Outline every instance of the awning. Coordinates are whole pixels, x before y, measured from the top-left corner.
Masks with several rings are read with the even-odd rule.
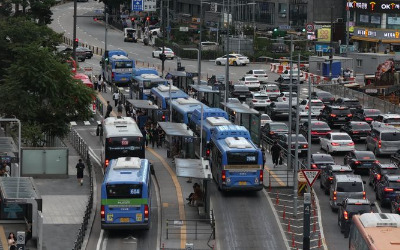
[[[164,122],[158,122],[158,123],[160,126],[168,136],[190,137],[193,137],[193,131],[189,129],[189,128],[186,124],[182,123]]]
[[[254,114],[259,114],[258,110],[252,109],[240,103],[229,103],[221,102],[222,105],[233,111],[237,113]]]
[[[189,159],[175,158],[176,174],[179,177],[189,177],[201,179],[212,179],[212,175],[209,162],[208,160],[198,159]]]
[[[355,40],[359,40],[371,42],[379,42],[379,39],[373,38],[364,37],[356,36],[352,36],[351,39]]]
[[[192,84],[194,85],[188,85],[196,91],[198,92],[215,93],[220,93],[220,91],[218,90],[213,90],[212,86],[204,85],[198,85]]]
[[[132,104],[133,108],[136,109],[150,109],[154,110],[155,109],[159,109],[159,107],[158,106],[153,104],[151,101],[147,100],[140,100],[128,99],[127,101]]]
[[[398,39],[382,39],[382,43],[395,44],[397,44],[397,46],[400,42],[400,40]]]

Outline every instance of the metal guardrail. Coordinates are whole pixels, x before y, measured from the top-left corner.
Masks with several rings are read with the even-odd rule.
[[[166,222],[166,240],[167,238],[168,240],[171,235],[180,235],[182,234],[181,229],[184,225],[186,227],[185,234],[188,235],[195,235],[195,240],[199,239],[198,238],[198,235],[209,235],[209,234],[213,236],[213,239],[215,239],[215,221],[212,211],[211,213],[212,215],[210,219],[201,219],[181,220],[167,219]]]
[[[75,239],[73,250],[78,250],[82,249],[82,246],[86,233],[93,206],[93,194],[94,196],[93,185],[92,164],[90,158],[89,152],[89,148],[85,142],[79,134],[75,130],[71,130],[68,136],[69,141],[75,149],[80,154],[83,159],[86,159],[86,164],[88,168],[90,185],[90,191],[89,196],[86,207],[81,226],[78,231],[76,241]]]

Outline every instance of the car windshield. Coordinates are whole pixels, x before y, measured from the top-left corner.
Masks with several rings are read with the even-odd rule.
[[[390,181],[389,183],[389,187],[394,188],[400,188],[400,182],[396,181]]]
[[[247,86],[239,85],[235,85],[235,91],[249,91],[248,87]]]
[[[271,120],[270,117],[264,116],[263,117],[262,115],[261,120]]]
[[[269,99],[268,96],[259,95],[255,95],[254,97],[255,99],[264,100]]]
[[[297,141],[300,142],[307,142],[307,141],[304,136],[300,135],[293,135],[292,133],[292,143],[295,143],[297,137]]]
[[[325,98],[329,98],[334,96],[328,92],[319,92],[318,91],[317,96]]]
[[[314,155],[313,158],[314,162],[334,162],[334,160],[332,156],[330,155]]]
[[[323,122],[316,122],[311,124],[313,129],[330,129],[329,125]]]
[[[356,106],[361,106],[358,100],[347,100],[343,102],[347,105]]]
[[[338,182],[337,185],[336,191],[339,192],[362,192],[363,190],[362,182],[359,182],[355,181],[353,182]]]
[[[342,115],[346,115],[351,113],[349,109],[345,108],[347,109],[333,109],[332,112],[333,114]]]
[[[380,110],[374,109],[365,109],[364,111],[365,115],[373,115],[375,116],[381,114]]]
[[[258,81],[258,79],[254,77],[249,77],[245,78],[245,81]]]
[[[325,105],[321,102],[316,101],[312,101],[311,104],[312,108],[313,106],[316,107],[321,107]]]
[[[352,125],[353,129],[371,130],[371,127],[366,123],[353,123]]]
[[[399,172],[398,168],[382,168],[382,174],[391,174],[391,175],[395,174],[399,174]]]
[[[277,108],[289,108],[289,107],[288,103],[282,102],[277,102],[275,103]]]
[[[132,68],[133,66],[133,61],[116,61],[115,64],[115,69],[126,68]]]
[[[276,86],[272,86],[270,85],[268,86],[267,84],[266,91],[269,92],[278,92],[279,90],[280,89]]]
[[[359,151],[355,153],[358,159],[361,160],[373,160],[375,159],[375,155],[372,152],[368,151],[362,152],[364,151]]]
[[[343,134],[341,135],[332,135],[332,140],[351,140],[351,137],[348,135]]]
[[[261,70],[255,70],[254,69],[253,74],[266,74],[266,72]]]
[[[391,124],[392,123],[400,123],[400,117],[398,118],[391,118],[385,119],[385,121],[383,122]]]
[[[288,129],[289,128],[285,125],[287,124],[270,124],[271,130],[282,130],[287,131]]]
[[[354,213],[361,213],[370,212],[371,210],[371,206],[368,204],[347,204],[346,209],[347,212]]]
[[[400,133],[394,132],[390,132],[386,133],[382,133],[381,136],[381,140],[384,141],[400,141]]]

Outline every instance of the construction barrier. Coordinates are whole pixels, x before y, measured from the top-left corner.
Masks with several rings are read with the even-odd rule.
[[[307,190],[307,182],[302,172],[298,172],[298,196],[303,196],[303,195]]]

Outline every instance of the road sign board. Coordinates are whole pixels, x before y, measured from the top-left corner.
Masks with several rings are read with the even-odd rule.
[[[307,23],[305,29],[306,27],[306,31],[311,32],[315,31],[313,30],[315,29],[313,24],[311,23]]]
[[[179,31],[186,32],[190,29],[187,27],[181,27],[180,26]]]
[[[318,177],[320,172],[320,170],[318,169],[302,169],[301,171],[306,179],[307,182],[310,187],[312,187],[313,184]]]
[[[94,13],[99,14],[103,14],[104,10],[102,9],[96,9],[95,8]]]
[[[134,11],[143,11],[143,0],[132,0],[132,5],[131,10]]]

